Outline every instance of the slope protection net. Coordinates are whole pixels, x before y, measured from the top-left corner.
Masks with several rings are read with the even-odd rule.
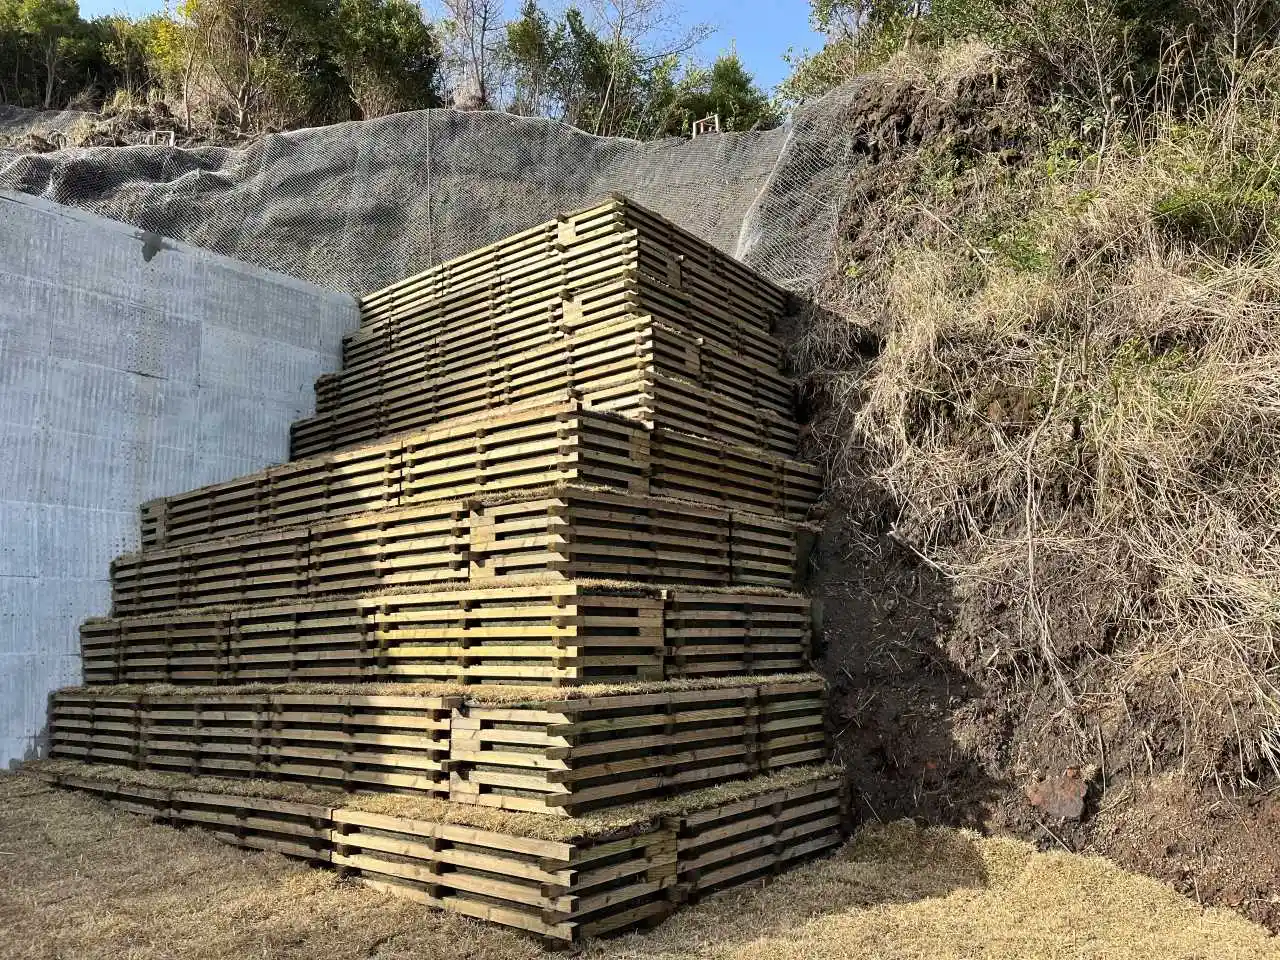
[[[20,147],[0,147],[0,189],[30,193],[334,289],[363,294],[561,213],[589,205],[610,193],[624,193],[792,289],[803,290],[815,283],[832,248],[836,216],[854,156],[855,126],[845,122],[860,87],[855,82],[798,111],[786,125],[774,130],[647,142],[593,136],[559,122],[493,113],[429,110],[267,136],[244,148],[100,147],[25,154]],[[0,115],[0,130],[14,143],[27,132],[65,127],[74,116],[9,110]]]

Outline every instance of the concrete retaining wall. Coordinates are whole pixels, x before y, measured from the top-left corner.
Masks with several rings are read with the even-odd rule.
[[[35,755],[40,748],[49,691],[79,682],[78,625],[84,618],[109,612],[108,566],[114,556],[138,546],[138,505],[144,500],[239,476],[287,459],[289,422],[313,412],[315,377],[340,365],[341,336],[359,323],[353,298],[28,196],[0,192],[0,766]]]

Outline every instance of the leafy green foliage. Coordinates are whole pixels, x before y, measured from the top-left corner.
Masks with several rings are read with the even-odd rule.
[[[997,0],[940,0],[927,4],[914,0],[811,0],[811,23],[816,30],[826,33],[829,39],[823,49],[811,54],[787,54],[792,71],[779,90],[779,99],[786,104],[798,104],[820,96],[860,74],[876,69],[901,49],[914,45],[934,46],[953,40],[979,36],[989,39],[1004,28],[995,14]]]
[[[24,106],[55,108],[89,96],[88,107],[113,99],[133,100],[160,97],[184,102],[190,127],[193,113],[207,120],[226,120],[242,130],[379,115],[391,111],[438,105],[439,39],[412,0],[183,0],[163,13],[134,20],[119,15],[84,22],[74,0],[0,0],[0,100]]]
[[[1280,145],[1268,133],[1268,120],[1263,105],[1275,102],[1280,73],[1266,63],[1243,77],[1234,125],[1210,132],[1200,125],[1182,123],[1170,127],[1156,149],[1163,163],[1180,173],[1154,199],[1150,209],[1156,224],[1167,236],[1229,260],[1250,256],[1280,239]],[[1222,150],[1225,137],[1230,137],[1230,150]]]
[[[416,0],[177,0],[162,13],[135,20],[118,15],[84,22],[74,0],[0,0],[0,102],[35,107],[122,107],[158,99],[173,105],[187,130],[212,123],[247,132],[370,117],[446,104],[444,74],[456,68],[456,40],[470,28],[456,19],[470,10],[498,11],[490,2],[454,4],[449,22],[429,23]],[[455,106],[504,108],[516,114],[548,116],[601,135],[649,138],[688,132],[695,119],[717,113],[730,131],[776,124],[777,113],[734,53],[721,57],[707,70],[686,64],[683,54],[704,34],[696,27],[669,41],[672,12],[664,0],[625,0],[593,6],[590,16],[574,5],[552,16],[534,0],[525,0],[516,17],[497,30],[484,26],[484,64],[464,64],[471,73],[482,72],[484,96],[472,102],[455,89]]]
[[[511,106],[512,112],[524,115],[540,115],[548,112],[562,93],[560,87],[567,42],[565,24],[553,22],[534,0],[525,0],[518,18],[507,24],[505,55],[507,64],[514,72],[514,87]]]
[[[3,72],[8,82],[6,94],[26,104],[48,108],[54,106],[68,73],[69,62],[79,53],[78,44],[85,26],[79,15],[78,4],[72,0],[0,0],[0,49],[8,62]]]
[[[1276,211],[1280,196],[1274,187],[1236,184],[1229,181],[1199,185],[1185,185],[1169,192],[1154,203],[1152,212],[1157,221],[1169,233],[1201,246],[1233,252],[1262,245],[1276,225]]]
[[[638,50],[623,38],[612,43],[594,31],[579,8],[569,7],[559,19],[553,19],[532,0],[526,0],[519,18],[508,25],[505,62],[512,75],[513,90],[512,111],[528,115],[544,115],[605,135],[647,136],[655,133],[653,115],[670,108],[670,64],[661,60],[647,64]]]
[[[441,52],[439,39],[422,18],[420,8],[406,0],[340,0],[334,21],[339,28],[334,35],[343,75],[350,90],[351,99],[360,117],[372,117],[397,111],[439,105],[437,83]]]
[[[688,134],[695,119],[719,113],[723,129],[743,130],[776,124],[778,117],[767,97],[758,88],[736,54],[723,55],[707,70],[683,66],[677,53],[647,50],[632,37],[604,34],[598,25],[594,27],[579,8],[571,6],[555,19],[532,0],[525,0],[517,19],[508,24],[503,62],[512,80],[512,112],[552,117],[601,135],[628,136],[643,139],[676,134]]]
[[[769,99],[756,85],[736,53],[729,53],[718,58],[709,71],[700,72],[691,77],[688,88],[678,102],[668,129],[672,133],[689,133],[694,122],[701,118],[716,115],[720,117],[722,130],[735,131],[770,128],[780,122],[779,114]]]

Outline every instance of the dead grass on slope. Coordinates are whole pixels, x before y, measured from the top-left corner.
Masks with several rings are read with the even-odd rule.
[[[1030,103],[1011,81],[977,124],[965,121],[869,170],[848,210],[841,269],[825,294],[831,310],[816,317],[799,344],[799,359],[825,401],[826,420],[814,433],[826,446],[834,486],[851,503],[881,502],[877,519],[916,554],[952,579],[960,606],[953,658],[982,682],[1007,689],[1026,714],[1013,718],[1033,754],[1038,741],[1065,745],[1051,765],[1087,761],[1106,770],[1178,771],[1232,789],[1280,773],[1280,550],[1280,477],[1274,466],[1280,445],[1280,221],[1275,214],[1280,175],[1279,52],[1250,65],[1232,99],[1192,120],[1155,121],[1144,143],[1118,143],[1102,156],[1077,143],[1043,142],[1044,132],[1010,135]],[[991,77],[918,80],[900,98],[904,113],[960,115],[991,98]]]
[[[1135,877],[1100,859],[1036,853],[1026,844],[901,823],[867,828],[837,856],[796,870],[778,882],[714,897],[681,913],[651,933],[587,944],[588,960],[834,958],[869,960],[953,960],[983,958],[1150,960],[1276,960],[1280,950],[1266,932],[1232,913],[1201,908],[1154,881]],[[234,850],[195,830],[181,831],[117,812],[90,798],[53,790],[22,776],[0,776],[0,939],[6,959],[67,957],[82,960],[341,960],[366,956],[375,960],[552,960],[531,940],[519,934],[400,901],[274,855]]]

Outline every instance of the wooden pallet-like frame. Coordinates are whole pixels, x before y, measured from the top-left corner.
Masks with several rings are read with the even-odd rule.
[[[616,323],[565,338],[502,363],[483,364],[438,378],[401,377],[384,389],[375,381],[367,392],[356,373],[342,373],[320,383],[318,415],[294,423],[291,434],[292,456],[297,459],[428,427],[454,417],[474,416],[511,406],[545,404],[570,391],[587,405],[632,416],[632,411],[653,408],[661,415],[641,418],[658,420],[675,429],[765,448],[790,457],[796,453],[799,429],[794,421],[787,384],[771,384],[763,374],[739,383],[719,366],[701,364],[700,348],[660,343],[679,336],[642,318],[627,317]],[[360,390],[341,390],[337,384],[361,383]],[[687,373],[701,370],[694,380]],[[596,398],[607,394],[608,404]]]
[[[567,399],[555,405],[515,409],[463,419],[381,443],[278,466],[234,480],[142,504],[142,546],[147,547],[177,546],[244,534],[267,528],[301,524],[369,511],[565,483],[614,487],[644,494],[648,488],[648,438],[643,428],[632,422],[583,409],[580,402]]]
[[[332,809],[330,805],[247,795],[227,794],[159,787],[111,779],[36,772],[56,786],[92,795],[126,812],[154,817],[172,825],[197,827],[233,846],[281,854],[318,863],[329,863],[331,859]]]
[[[172,610],[158,615],[88,620],[80,630],[85,683],[97,685],[164,683],[209,685],[272,682],[498,682],[573,686],[594,681],[652,680],[797,673],[807,670],[811,639],[808,601],[799,596],[665,588],[620,592],[573,583],[511,586],[496,583],[491,587],[221,609]]]
[[[659,428],[721,440],[744,447],[759,449],[767,455],[793,458],[798,448],[799,428],[795,422],[769,411],[739,403],[694,382],[642,371],[637,373],[610,377],[591,384],[589,389],[581,391],[582,401],[592,408],[639,420],[651,429]]]
[[[399,282],[362,299],[362,327],[347,341],[344,361],[355,364],[390,350],[423,329],[447,335],[500,313],[535,308],[567,290],[579,292],[619,278],[631,284],[646,304],[653,299],[678,327],[722,345],[740,356],[756,357],[775,367],[780,351],[770,332],[791,306],[788,294],[738,263],[624,198],[613,198],[601,205],[561,217]]]
[[[479,686],[469,696],[229,691],[174,693],[122,688],[67,690],[54,695],[51,708],[49,753],[56,758],[199,775],[293,781],[348,790],[412,792],[508,810],[571,815],[826,760],[822,705],[825,686],[818,677],[780,682],[635,693],[611,693],[576,699],[497,700]]]
[[[454,714],[450,734],[450,800],[511,810],[575,815],[651,797],[668,796],[694,788],[826,760],[822,680],[609,696],[539,704],[534,708],[468,702]]]
[[[750,448],[666,429],[650,430],[631,420],[583,409],[581,402],[567,399],[551,406],[520,408],[460,420],[389,441],[293,462],[179,495],[149,501],[141,506],[141,542],[144,547],[180,546],[381,509],[559,484],[613,487],[633,493],[711,501],[801,520],[822,495],[821,471],[813,466]]]
[[[754,512],[797,520],[805,520],[823,495],[823,473],[816,466],[765,452],[759,448],[715,440],[666,428],[650,430],[648,452],[650,463],[648,491],[652,495],[738,506]]]
[[[370,326],[379,322],[379,312],[390,305],[467,288],[491,278],[523,280],[529,269],[550,254],[567,252],[582,244],[635,231],[653,245],[644,269],[676,290],[686,286],[705,290],[704,299],[711,305],[740,302],[745,305],[742,313],[752,315],[763,329],[767,325],[764,316],[786,312],[790,294],[739,262],[625,196],[614,194],[604,201],[559,217],[432,267],[362,298],[361,304]]]
[[[266,603],[525,575],[570,580],[588,578],[726,586],[792,587],[806,543],[806,528],[794,522],[713,506],[572,487],[545,494],[522,492],[505,501],[437,501],[179,547],[146,549],[118,558],[112,565],[113,613],[135,615],[182,607]]]
[[[389,680],[394,681],[508,682],[570,685],[597,680],[662,680],[663,648],[661,596],[592,591],[571,583],[511,587],[498,583],[491,587],[404,593],[222,610],[178,610],[159,615],[88,621],[81,632],[85,677],[89,683],[133,683],[230,684],[265,682]]]
[[[550,840],[453,823],[366,812],[352,807],[140,785],[116,780],[52,773],[44,775],[55,785],[91,794],[117,807],[179,825],[196,826],[235,846],[276,852],[331,866],[379,888],[433,907],[498,923],[565,943],[614,932],[664,917],[679,903],[762,876],[835,847],[843,841],[846,808],[840,780],[828,776],[683,813],[669,814],[632,827],[622,836],[587,836],[566,840]]]
[[[807,530],[790,521],[694,503],[570,489],[544,498],[483,504],[472,510],[470,519],[469,570],[471,580],[552,572],[571,579],[600,578],[629,581],[698,584],[704,586],[759,586],[790,589],[795,583]],[[787,550],[781,540],[790,533],[790,561],[784,572],[778,562]]]
[[[794,385],[773,366],[758,362],[655,319],[642,310],[637,297],[626,283],[615,283],[584,293],[566,295],[518,315],[487,319],[447,334],[432,326],[378,356],[346,364],[340,372],[324,375],[317,383],[317,413],[325,414],[405,389],[431,393],[438,406],[462,402],[475,395],[517,389],[525,372],[554,364],[583,371],[588,361],[605,353],[611,343],[621,344],[648,361],[657,371],[695,381],[751,405],[767,408],[787,417],[795,413]],[[643,333],[641,341],[620,339],[620,333]]]
[[[811,627],[808,601],[795,595],[735,595],[725,592],[701,592],[672,590],[665,593],[663,625],[666,648],[665,674],[669,677],[694,678],[721,677],[737,675],[763,675],[796,670],[797,656],[807,658],[811,643]]]
[[[755,879],[776,874],[796,862],[832,848],[844,815],[838,803],[832,803],[840,790],[834,782],[818,782],[793,790],[768,793],[688,814],[675,825],[677,836],[678,887],[690,900]]]
[[[450,719],[461,698],[376,695],[272,693],[219,693],[196,698],[173,695],[84,690],[55,693],[51,706],[50,754],[58,758],[225,777],[286,780],[364,790],[400,790],[447,796]]]

